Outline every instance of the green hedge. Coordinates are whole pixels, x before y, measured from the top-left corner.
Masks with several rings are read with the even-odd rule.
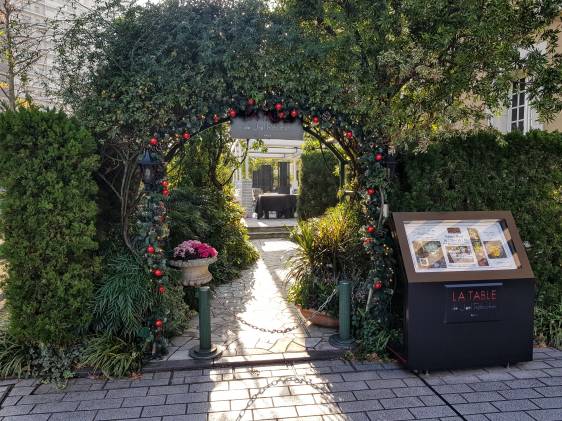
[[[513,133],[503,136],[493,132],[483,132],[453,135],[440,139],[424,153],[417,154],[409,153],[402,157],[402,176],[393,201],[394,210],[421,211],[502,210],[510,210],[513,214],[523,240],[529,242],[528,254],[538,282],[538,305],[541,310],[547,309],[548,317],[560,317],[562,294],[562,133],[535,132],[527,134]],[[537,334],[545,336],[550,341],[554,340],[552,332],[541,332],[539,327]],[[537,320],[537,326],[541,326],[541,320]]]
[[[339,186],[339,178],[336,174],[336,169],[338,162],[335,156],[326,148],[320,149],[318,142],[307,142],[301,157],[300,188],[297,207],[297,211],[300,219],[306,219],[323,215],[327,209],[334,206],[338,203],[338,199],[337,195]]]
[[[5,239],[4,254],[9,264],[9,275],[3,287],[10,315],[10,331],[16,339],[32,343],[63,345],[74,341],[87,330],[91,318],[90,305],[92,298],[93,282],[98,264],[96,256],[97,246],[95,239],[96,198],[97,188],[91,173],[99,166],[94,139],[74,121],[61,112],[43,112],[33,108],[0,114],[0,184],[7,190],[2,205],[2,226]]]

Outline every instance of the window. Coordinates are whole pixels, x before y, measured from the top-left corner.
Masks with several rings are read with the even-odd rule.
[[[512,89],[512,95],[510,111],[510,131],[519,131],[524,132],[526,131],[525,122],[527,107],[526,108],[525,78],[520,79],[520,80],[513,82]]]

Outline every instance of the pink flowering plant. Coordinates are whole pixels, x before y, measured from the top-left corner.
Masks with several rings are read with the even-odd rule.
[[[219,254],[216,249],[209,245],[196,240],[189,240],[183,242],[174,248],[174,259],[181,260],[186,260],[203,259],[215,257]]]

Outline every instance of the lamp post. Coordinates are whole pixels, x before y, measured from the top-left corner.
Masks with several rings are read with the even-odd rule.
[[[144,153],[140,158],[138,163],[141,171],[142,180],[145,187],[145,191],[149,192],[155,190],[156,186],[161,175],[162,169],[162,162],[158,154],[149,150],[150,149],[145,149]]]

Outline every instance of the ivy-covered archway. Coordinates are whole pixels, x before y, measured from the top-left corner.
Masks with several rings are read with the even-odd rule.
[[[237,118],[249,119],[265,116],[272,124],[300,122],[306,131],[322,141],[326,135],[336,139],[343,150],[351,143],[363,153],[352,163],[357,179],[358,191],[363,201],[366,221],[363,244],[371,260],[371,268],[368,278],[362,281],[357,293],[368,296],[363,317],[374,318],[381,328],[388,324],[394,277],[390,260],[392,252],[385,223],[388,213],[385,197],[387,174],[386,168],[389,160],[388,150],[383,146],[367,139],[361,127],[348,122],[344,116],[339,116],[328,110],[283,98],[277,95],[269,95],[258,99],[246,96],[236,96],[223,112],[210,115],[198,114],[195,119],[186,118],[166,128],[156,129],[148,139],[141,159],[153,159],[163,165],[152,179],[153,187],[146,190],[146,194],[141,203],[139,226],[138,254],[144,256],[145,263],[153,278],[155,295],[165,294],[168,282],[166,252],[166,238],[169,232],[166,225],[166,204],[171,189],[164,166],[193,139],[207,130]],[[157,305],[147,321],[146,340],[152,344],[153,355],[165,347],[163,333],[165,329],[166,315]]]

